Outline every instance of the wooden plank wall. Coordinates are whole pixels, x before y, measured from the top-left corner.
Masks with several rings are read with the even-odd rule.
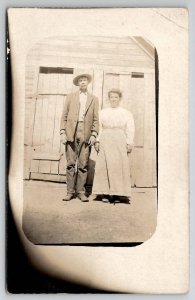
[[[110,66],[111,68],[114,66],[127,68],[128,67],[154,69],[154,60],[149,57],[131,38],[127,38],[95,37],[97,38],[89,37],[73,37],[69,38],[65,38],[47,39],[36,45],[31,51],[28,56],[28,60],[35,63],[40,60],[42,65],[59,65],[63,66],[68,64],[77,65],[84,64],[86,68],[88,64],[92,68],[94,68],[98,65],[104,68],[103,66]]]

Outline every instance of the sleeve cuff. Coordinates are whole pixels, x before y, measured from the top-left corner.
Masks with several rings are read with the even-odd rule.
[[[95,137],[97,137],[98,133],[96,131],[92,131],[91,134],[92,135]]]

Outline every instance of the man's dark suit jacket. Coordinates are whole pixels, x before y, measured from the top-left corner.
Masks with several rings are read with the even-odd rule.
[[[79,91],[75,92],[77,93],[72,93],[67,95],[67,97],[62,115],[60,131],[63,132],[63,130],[65,131],[67,139],[67,141],[73,142],[79,115]],[[98,98],[91,94],[87,93],[87,98],[85,114],[84,121],[84,136],[85,142],[89,142],[88,141],[93,131],[94,132],[99,133],[99,105]]]

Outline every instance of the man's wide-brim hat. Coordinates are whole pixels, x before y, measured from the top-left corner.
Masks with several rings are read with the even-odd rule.
[[[78,86],[78,80],[82,77],[86,77],[88,79],[89,83],[91,82],[92,78],[93,77],[89,74],[81,74],[77,76],[73,79],[73,81],[74,85]]]

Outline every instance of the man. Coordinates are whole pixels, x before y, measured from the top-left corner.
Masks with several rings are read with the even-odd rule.
[[[91,146],[94,146],[99,129],[99,115],[98,117],[99,106],[98,99],[93,95],[88,93],[87,88],[92,79],[91,75],[87,74],[81,74],[73,79],[74,85],[78,86],[79,90],[75,93],[69,94],[66,100],[61,120],[61,130],[60,128],[61,141],[65,146],[66,150],[67,168],[66,174],[67,182],[67,194],[63,200],[64,201],[69,201],[74,197],[75,191],[79,199],[83,202],[87,202],[89,201],[85,194],[85,186],[87,178],[88,164]]]

